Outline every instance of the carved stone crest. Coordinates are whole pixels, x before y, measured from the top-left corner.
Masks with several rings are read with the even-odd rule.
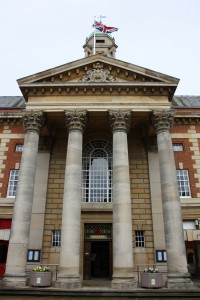
[[[107,69],[103,69],[103,65],[99,63],[97,63],[93,65],[93,69],[89,69],[86,73],[79,81],[82,82],[115,82],[116,80],[116,78],[114,76],[110,75],[110,71]]]

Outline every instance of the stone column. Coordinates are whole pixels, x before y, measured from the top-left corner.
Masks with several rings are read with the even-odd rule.
[[[40,111],[25,111],[23,114],[23,123],[25,130],[24,149],[21,160],[19,176],[12,221],[12,226],[10,235],[5,276],[3,280],[4,286],[13,287],[24,286],[27,284],[26,273],[27,253],[29,238],[30,223],[31,219],[32,208],[34,187],[35,179],[37,156],[38,151],[39,133],[45,122],[45,115]]]
[[[60,264],[57,283],[56,281],[56,287],[65,288],[79,288],[81,285],[79,260],[80,262],[80,237],[81,215],[81,188],[82,166],[82,148],[83,130],[86,125],[87,119],[87,115],[86,111],[72,110],[70,111],[65,111],[66,124],[69,132],[68,140],[65,175],[64,192],[62,218],[62,230],[60,256]]]
[[[170,132],[173,123],[174,115],[174,110],[167,110],[165,111],[153,111],[152,118],[152,124],[157,133],[157,139],[159,159],[160,172],[161,186],[163,209],[166,248],[167,256],[167,286],[170,288],[192,288],[192,283],[188,275],[186,256],[184,239],[183,230],[181,208],[176,174],[176,170]]]
[[[131,115],[130,111],[118,110],[120,111],[109,111],[109,121],[111,129],[113,133],[113,274],[112,287],[120,289],[132,289],[136,285],[133,273],[133,253],[132,230],[131,198],[130,191],[129,161],[128,156],[127,133],[129,129],[131,120]]]

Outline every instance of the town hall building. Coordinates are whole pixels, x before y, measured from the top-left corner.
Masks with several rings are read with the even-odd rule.
[[[0,97],[0,152],[1,156],[0,173],[0,252],[1,268],[0,273],[4,287],[22,287],[27,285],[30,272],[36,265],[47,265],[54,271],[53,283],[54,287],[69,289],[80,288],[85,280],[97,280],[111,281],[111,287],[115,289],[132,289],[140,286],[139,274],[146,268],[155,266],[163,273],[166,286],[170,288],[191,288],[193,284],[190,276],[200,275],[200,97],[174,96],[179,79],[120,60],[116,58],[117,45],[111,35],[98,32],[87,37],[84,47],[85,57],[69,63],[19,79],[18,84],[23,96],[11,97]],[[94,37],[96,51],[94,55]]]

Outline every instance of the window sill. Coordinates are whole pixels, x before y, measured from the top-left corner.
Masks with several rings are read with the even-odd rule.
[[[14,206],[15,198],[0,198],[0,205],[1,207],[5,206],[9,206],[13,207]]]
[[[187,206],[200,206],[200,198],[180,198],[180,202],[182,207]]]
[[[51,245],[50,252],[53,253],[60,253],[60,248],[62,247],[52,247]]]
[[[143,247],[135,247],[133,251],[135,252],[133,253],[146,253],[147,252],[147,248]]]
[[[112,211],[113,207],[113,204],[112,203],[96,202],[82,202],[81,205],[81,210],[84,211],[96,211],[94,210],[99,211]]]

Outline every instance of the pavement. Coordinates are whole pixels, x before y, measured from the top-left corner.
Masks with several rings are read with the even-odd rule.
[[[102,300],[107,300],[105,299],[114,300],[127,300],[129,299],[136,300],[140,299],[145,300],[149,299],[158,300],[163,299],[167,300],[171,299],[175,300],[179,299],[186,300],[191,299],[196,300],[200,300],[200,278],[192,278],[194,284],[194,288],[190,289],[171,290],[167,288],[152,289],[142,288],[139,287],[135,289],[129,290],[119,290],[111,288],[111,281],[97,280],[84,280],[81,288],[72,290],[60,289],[53,287],[29,287],[29,286],[22,288],[10,288],[0,287],[0,300],[19,300],[24,299],[35,300],[55,300],[59,299],[72,300]]]

